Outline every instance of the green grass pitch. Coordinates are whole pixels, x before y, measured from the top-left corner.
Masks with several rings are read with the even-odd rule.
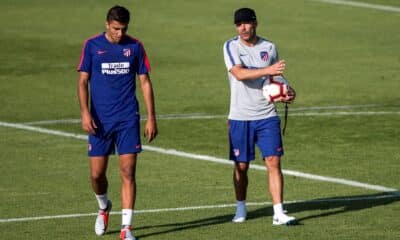
[[[392,10],[381,10],[376,7],[360,7],[315,0],[249,1],[211,0],[199,1],[177,0],[166,1],[122,0],[117,3],[128,7],[134,15],[128,32],[143,42],[152,66],[151,77],[154,85],[159,136],[139,157],[137,173],[138,195],[134,221],[135,235],[143,240],[162,239],[268,239],[272,240],[353,239],[398,239],[400,235],[399,211],[400,137],[400,44],[400,3],[395,0],[365,0],[357,2],[390,6]],[[90,187],[84,134],[76,120],[80,118],[76,90],[77,75],[76,70],[83,40],[103,31],[106,11],[116,2],[102,0],[98,1],[2,0],[0,41],[0,239],[118,239],[120,225],[120,183],[117,158],[112,156],[108,171],[110,191],[115,213],[111,215],[109,233],[98,238],[93,231],[96,203]],[[276,42],[281,58],[287,61],[286,76],[297,92],[297,101],[290,106],[287,132],[284,138],[285,154],[282,165],[288,174],[285,178],[285,205],[290,214],[299,218],[300,225],[292,227],[272,227],[270,198],[266,191],[266,173],[256,168],[250,170],[248,198],[248,221],[242,224],[231,223],[235,203],[231,180],[232,169],[231,165],[195,159],[206,155],[213,159],[227,159],[227,117],[229,101],[229,87],[223,60],[222,43],[235,35],[232,15],[234,10],[244,6],[255,8],[258,18],[258,34]],[[294,175],[289,171],[323,177],[324,181]],[[252,165],[263,165],[259,157]],[[326,181],[330,176],[339,182]],[[182,157],[175,153],[188,153]]]

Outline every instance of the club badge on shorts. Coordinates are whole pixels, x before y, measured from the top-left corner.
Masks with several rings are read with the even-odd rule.
[[[238,149],[233,149],[234,154],[237,158],[240,154],[240,150]]]

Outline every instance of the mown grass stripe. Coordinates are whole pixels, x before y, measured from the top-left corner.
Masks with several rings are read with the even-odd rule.
[[[302,203],[313,203],[336,202],[346,202],[368,200],[372,200],[392,198],[399,198],[400,196],[399,192],[394,192],[384,195],[356,197],[332,198],[324,199],[302,200],[286,201],[285,204]],[[236,204],[221,204],[217,205],[207,205],[193,206],[172,208],[150,209],[139,210],[135,210],[135,214],[157,213],[170,212],[186,211],[201,210],[223,208],[232,208],[236,207]],[[21,222],[36,221],[43,220],[56,219],[75,218],[82,217],[97,216],[97,213],[82,213],[80,214],[74,214],[54,215],[50,216],[28,217],[14,218],[4,219],[0,219],[0,223]],[[249,202],[245,204],[248,206],[270,206],[273,204],[270,202]],[[113,212],[109,213],[115,215],[121,215],[121,212]]]
[[[367,189],[386,192],[390,192],[397,191],[397,189],[385,187],[386,186],[375,185],[339,178],[329,177],[300,172],[298,171],[288,170],[282,169],[283,174],[293,176],[314,180],[334,183]],[[222,164],[227,164],[231,165],[232,161],[224,159],[211,156],[189,153],[172,149],[166,149],[152,146],[144,145],[143,149],[164,154],[194,159],[207,161]],[[77,134],[53,130],[21,124],[2,122],[0,122],[0,126],[13,128],[32,131],[42,133],[53,135],[66,137],[79,139],[83,140],[87,140],[87,135]],[[260,165],[256,165],[252,164],[249,168],[265,171],[265,167]]]

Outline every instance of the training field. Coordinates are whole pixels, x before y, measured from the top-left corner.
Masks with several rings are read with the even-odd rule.
[[[234,239],[306,240],[335,239],[400,239],[400,30],[400,2],[396,0],[335,1],[331,0],[205,0],[135,1],[122,0],[117,3],[128,7],[134,15],[128,32],[143,41],[152,67],[151,77],[154,85],[159,135],[152,144],[144,143],[144,151],[139,156],[137,173],[138,195],[134,223],[135,235],[143,240],[164,239],[184,240],[205,239],[229,240]],[[104,30],[105,13],[117,1],[93,0],[82,1],[20,0],[1,0],[0,65],[0,239],[118,239],[120,226],[120,182],[117,157],[112,156],[108,170],[110,194],[114,207],[108,234],[98,238],[93,230],[97,206],[89,181],[89,167],[86,155],[86,136],[80,128],[78,103],[76,95],[77,67],[83,40]],[[232,164],[228,160],[227,119],[229,100],[229,89],[222,49],[223,42],[236,35],[233,23],[233,10],[245,6],[255,8],[258,18],[257,33],[275,42],[281,58],[287,61],[286,76],[297,91],[297,101],[290,106],[286,133],[284,137],[285,155],[282,163],[285,176],[285,199],[288,212],[299,219],[299,225],[291,227],[273,227],[271,201],[266,191],[266,173],[258,154],[249,172],[248,207],[248,221],[242,224],[231,224],[235,203],[232,185]]]

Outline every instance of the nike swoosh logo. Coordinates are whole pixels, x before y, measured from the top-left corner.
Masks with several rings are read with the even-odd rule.
[[[106,53],[108,51],[103,51],[99,50],[98,52],[97,50],[97,54],[100,55]]]

